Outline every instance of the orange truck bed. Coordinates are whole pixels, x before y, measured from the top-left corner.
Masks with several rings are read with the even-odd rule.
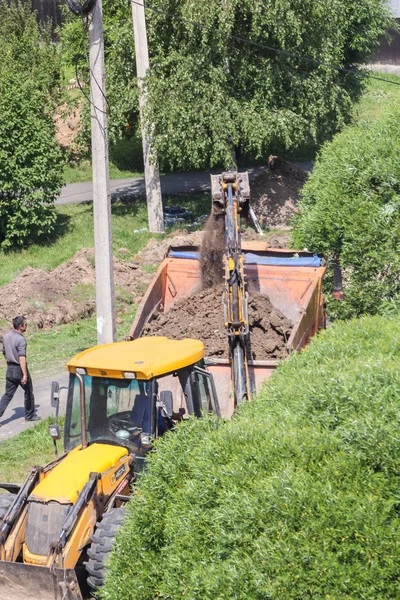
[[[245,273],[249,292],[268,296],[273,305],[292,321],[294,325],[287,345],[288,352],[302,348],[317,331],[325,326],[325,316],[321,286],[326,269],[322,257],[306,252],[296,252],[285,249],[269,249],[264,242],[242,242],[242,250],[246,255]],[[201,274],[197,248],[193,247],[170,248],[157,271],[146,292],[139,307],[129,334],[132,339],[140,337],[145,325],[155,311],[167,313],[177,301],[194,293],[201,286]],[[229,418],[233,411],[230,364],[228,359],[206,358],[207,369],[213,373],[222,415]],[[272,373],[279,361],[274,359],[266,361],[248,361],[249,375],[251,390],[257,390]],[[221,307],[221,321],[224,317],[222,305]]]

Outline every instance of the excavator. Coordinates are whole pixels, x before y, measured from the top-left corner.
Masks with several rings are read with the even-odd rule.
[[[77,574],[78,570],[86,570],[88,587],[94,592],[103,584],[106,564],[117,531],[123,521],[125,504],[132,492],[132,483],[141,472],[154,440],[162,436],[180,420],[190,416],[200,417],[206,412],[220,413],[212,375],[204,369],[204,347],[202,342],[193,339],[171,340],[164,337],[150,337],[89,348],[71,359],[67,365],[69,375],[64,432],[64,453],[45,466],[32,467],[23,485],[0,483],[0,539],[0,600],[83,600]],[[61,388],[53,381],[51,399],[56,412],[56,422],[49,427],[55,444],[62,434],[57,419]]]

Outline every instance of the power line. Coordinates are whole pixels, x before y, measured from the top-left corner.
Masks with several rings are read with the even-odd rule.
[[[89,72],[104,98],[106,102],[109,111],[111,114],[111,108],[107,97],[97,80],[91,68],[86,44],[85,25],[85,16],[86,18],[86,26],[88,16],[95,6],[97,0],[86,0],[82,3],[78,0],[66,0],[69,10],[76,16],[80,16],[82,20],[82,43],[85,57],[89,68]],[[95,105],[92,100],[84,91],[78,76],[78,62],[76,59],[75,66],[75,73],[79,89],[88,102],[93,106],[95,110],[104,114],[108,111],[104,111]],[[86,34],[89,32],[86,28]]]
[[[359,77],[376,80],[398,86],[400,86],[400,82],[397,82],[387,79],[352,69],[345,68],[340,66],[315,59],[287,51],[254,41],[232,34],[221,32],[209,26],[179,16],[173,13],[169,12],[144,4],[144,8],[172,19],[175,19],[193,26],[216,33],[219,35],[256,47],[310,63],[319,66],[323,66],[337,71],[355,75]],[[134,0],[128,0],[134,4],[143,5]]]

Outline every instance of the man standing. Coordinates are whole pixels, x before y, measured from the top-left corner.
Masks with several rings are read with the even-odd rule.
[[[24,389],[24,397],[25,421],[37,421],[41,419],[34,412],[34,398],[32,381],[27,366],[26,352],[27,344],[24,334],[27,328],[27,321],[25,317],[21,316],[16,316],[13,321],[13,330],[3,336],[3,353],[7,361],[6,384],[5,394],[0,398],[0,419],[13,397],[19,385]]]

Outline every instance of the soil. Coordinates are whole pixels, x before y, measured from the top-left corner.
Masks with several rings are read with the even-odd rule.
[[[76,137],[81,128],[81,102],[74,108],[69,110],[66,104],[61,105],[56,112],[54,119],[56,126],[56,137],[57,141],[61,147],[74,149]]]
[[[308,178],[308,174],[297,166],[282,160],[275,156],[271,156],[268,162],[269,170],[256,177],[251,186],[251,204],[262,227],[267,228],[290,229],[290,222],[296,211],[301,189]]]
[[[213,356],[223,358],[229,358],[229,349],[227,335],[223,320],[223,309],[222,300],[223,288],[220,284],[198,292],[187,298],[179,300],[175,306],[166,313],[155,313],[152,319],[144,329],[143,335],[164,335],[173,339],[192,338],[202,340],[205,346],[206,356]],[[293,324],[278,310],[271,303],[268,297],[254,295],[250,297],[248,305],[249,311],[250,339],[249,358],[256,360],[265,360],[277,358],[283,358],[287,355],[286,344]]]
[[[94,253],[92,249],[83,249],[75,254],[70,260],[49,272],[39,269],[27,267],[9,284],[0,288],[0,319],[4,319],[10,322],[16,315],[21,314],[26,316],[30,324],[40,329],[47,329],[55,326],[91,316],[95,310],[95,295],[94,288],[95,282]],[[127,305],[139,301],[153,275],[144,272],[137,264],[125,261],[114,259],[114,271],[116,294],[116,299]]]
[[[135,258],[141,266],[149,266],[160,263],[165,256],[170,246],[201,246],[203,235],[203,231],[188,232],[187,230],[182,230],[181,232],[177,232],[175,236],[171,238],[167,238],[161,241],[158,241],[154,238],[151,239],[143,250],[138,253]]]

